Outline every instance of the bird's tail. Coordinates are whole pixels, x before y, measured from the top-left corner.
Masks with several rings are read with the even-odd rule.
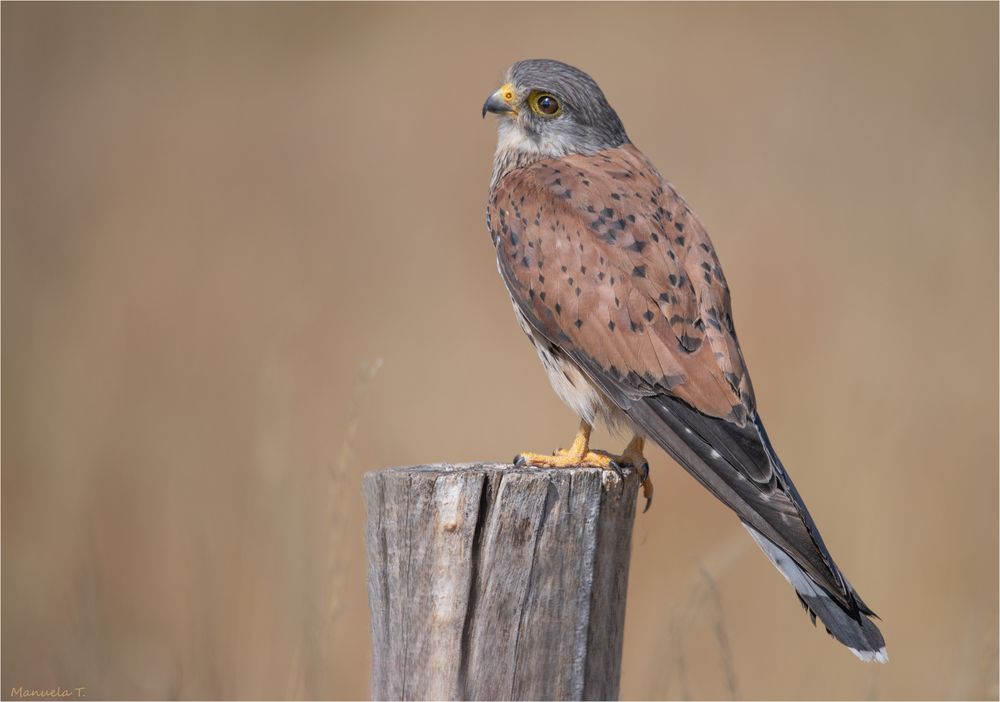
[[[801,568],[779,547],[751,526],[743,522],[744,526],[769,559],[795,589],[800,601],[814,623],[818,617],[823,623],[827,632],[850,649],[861,661],[886,663],[888,659],[883,636],[875,624],[861,611],[850,612],[832,598]]]
[[[698,412],[681,400],[665,395],[659,395],[633,404],[628,414],[651,439],[671,454],[689,473],[735,512],[773,564],[796,589],[799,599],[814,621],[818,617],[832,636],[852,650],[862,661],[888,661],[883,636],[869,617],[874,615],[836,566],[794,485],[770,444],[761,422],[755,416],[743,426]]]

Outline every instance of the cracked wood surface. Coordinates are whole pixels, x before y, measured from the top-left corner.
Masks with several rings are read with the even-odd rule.
[[[379,699],[616,699],[618,693],[631,533],[640,478],[634,470],[625,470],[624,479],[602,469],[518,469],[500,463],[406,467],[370,472],[363,478],[367,520],[368,577],[373,645],[372,697]]]

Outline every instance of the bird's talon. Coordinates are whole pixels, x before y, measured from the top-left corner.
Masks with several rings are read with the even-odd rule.
[[[651,505],[653,497],[653,485],[651,480],[649,477],[649,468],[647,462],[644,467],[644,478],[642,483],[643,491],[643,495],[646,501],[643,513],[646,513],[649,509]]]

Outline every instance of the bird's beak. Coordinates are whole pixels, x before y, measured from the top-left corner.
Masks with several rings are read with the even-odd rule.
[[[483,106],[482,111],[482,116],[485,117],[488,112],[498,114],[517,114],[517,110],[514,106],[516,99],[516,92],[511,84],[507,83],[488,97]]]

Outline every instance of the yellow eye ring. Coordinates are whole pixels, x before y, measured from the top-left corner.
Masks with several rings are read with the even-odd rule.
[[[562,113],[562,105],[556,97],[548,93],[540,92],[533,92],[529,97],[529,104],[533,112],[538,115],[545,117],[555,117]]]

